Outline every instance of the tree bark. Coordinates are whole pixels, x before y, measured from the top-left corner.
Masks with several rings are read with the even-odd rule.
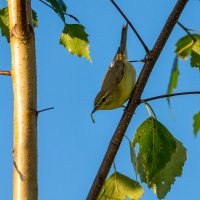
[[[11,74],[13,83],[14,101],[14,144],[13,155],[14,159],[13,180],[13,200],[37,200],[38,196],[37,177],[37,89],[36,68],[35,45],[34,29],[32,22],[31,0],[8,0],[10,30],[10,41],[11,49],[12,67]]]

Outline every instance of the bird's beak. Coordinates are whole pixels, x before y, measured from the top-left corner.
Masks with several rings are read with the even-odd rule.
[[[97,109],[97,107],[94,107],[93,111],[91,113],[91,118],[93,123],[95,123],[95,121],[93,115],[96,111]]]
[[[92,112],[91,114],[94,114],[96,112],[97,108],[95,107]]]

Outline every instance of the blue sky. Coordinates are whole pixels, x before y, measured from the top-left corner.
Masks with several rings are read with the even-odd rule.
[[[64,26],[56,14],[38,1],[32,1],[32,7],[38,14],[39,26],[36,30],[36,38],[38,86],[38,109],[54,106],[56,109],[40,114],[38,120],[38,168],[39,190],[39,200],[53,200],[57,199],[84,200],[86,197],[103,157],[110,140],[123,112],[122,108],[110,111],[97,111],[94,116],[97,123],[92,123],[90,113],[93,107],[93,101],[100,88],[103,77],[119,45],[121,28],[125,22],[120,15],[109,1],[95,1],[91,0],[79,1],[65,1],[68,7],[68,12],[76,16],[85,27],[89,35],[92,64],[86,60],[69,54],[59,43],[59,38]],[[192,125],[192,117],[200,109],[200,98],[196,95],[190,96],[174,97],[171,101],[171,114],[165,99],[155,101],[151,103],[156,113],[158,118],[187,149],[188,159],[185,164],[182,177],[177,179],[170,192],[166,197],[167,200],[182,199],[196,199],[199,195],[200,163],[199,159],[200,149],[199,135],[194,139]],[[12,171],[13,165],[12,161],[13,131],[13,102],[12,83],[9,77],[1,76],[0,81],[1,89],[0,100],[0,200],[7,200],[12,198]],[[151,49],[176,1],[144,0],[131,0],[123,1],[116,1],[127,15],[150,49]],[[176,26],[156,64],[147,84],[142,97],[145,98],[166,93],[174,56],[175,43],[180,37],[185,35],[183,30]],[[189,62],[179,61],[180,76],[178,86],[175,92],[200,90],[200,75],[198,70],[190,68]],[[190,28],[199,29],[200,7],[200,1],[192,0],[187,5],[180,19],[181,23]],[[133,168],[130,162],[128,141],[124,139],[115,160],[118,171],[135,179]],[[143,59],[145,51],[129,27],[128,36],[128,51],[129,59]],[[136,129],[148,116],[144,105],[140,105],[137,109],[126,134],[131,140]],[[10,50],[5,38],[0,37],[0,68],[10,70]],[[145,192],[143,200],[158,198],[143,184]],[[138,75],[142,67],[142,63],[134,63]],[[5,7],[6,1],[0,0],[0,7]],[[73,19],[67,18],[67,23],[74,23]],[[112,167],[110,173],[114,172]]]

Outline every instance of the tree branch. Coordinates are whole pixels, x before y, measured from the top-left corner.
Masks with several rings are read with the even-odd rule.
[[[38,114],[42,112],[43,112],[54,109],[54,107],[49,107],[51,108],[41,109],[43,110],[38,110],[37,113]]]
[[[154,66],[162,50],[179,18],[184,8],[188,1],[189,0],[178,0],[166,23],[157,40],[149,56],[152,58],[145,63],[138,79],[130,99],[122,117],[118,125],[117,129],[116,129],[108,147],[107,151],[104,157],[101,165],[95,178],[91,188],[87,197],[87,200],[96,200],[106,178],[115,157],[127,128],[135,111],[149,77]]]
[[[164,98],[176,96],[185,95],[196,94],[200,94],[200,91],[193,91],[191,92],[185,92],[177,93],[169,94],[161,95],[153,97],[140,100],[140,104],[141,103],[145,102],[159,99]]]
[[[0,70],[0,75],[2,75],[11,76],[11,72],[9,71]]]
[[[124,18],[130,26],[138,38],[144,48],[147,54],[148,53],[150,52],[148,48],[141,37],[140,36],[138,32],[136,30],[132,24],[126,16],[115,2],[116,1],[112,0],[111,1],[116,8],[119,12]]]

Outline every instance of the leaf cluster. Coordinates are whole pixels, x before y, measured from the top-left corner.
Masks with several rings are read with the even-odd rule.
[[[66,15],[71,17],[75,20],[77,21],[79,20],[75,17],[66,13],[67,9],[67,7],[63,0],[38,0],[53,10],[61,19],[64,23],[64,28],[60,38],[60,44],[62,44],[71,54],[76,55],[80,57],[84,57],[90,61],[91,63],[92,61],[90,55],[89,48],[89,44],[88,35],[85,31],[85,29],[83,25],[79,24],[70,24],[66,23],[65,18]],[[8,7],[0,9],[0,27],[2,36],[6,37],[7,41],[10,42],[9,20],[8,11]],[[37,13],[33,10],[32,9],[33,23],[34,27],[37,27],[38,25]]]

